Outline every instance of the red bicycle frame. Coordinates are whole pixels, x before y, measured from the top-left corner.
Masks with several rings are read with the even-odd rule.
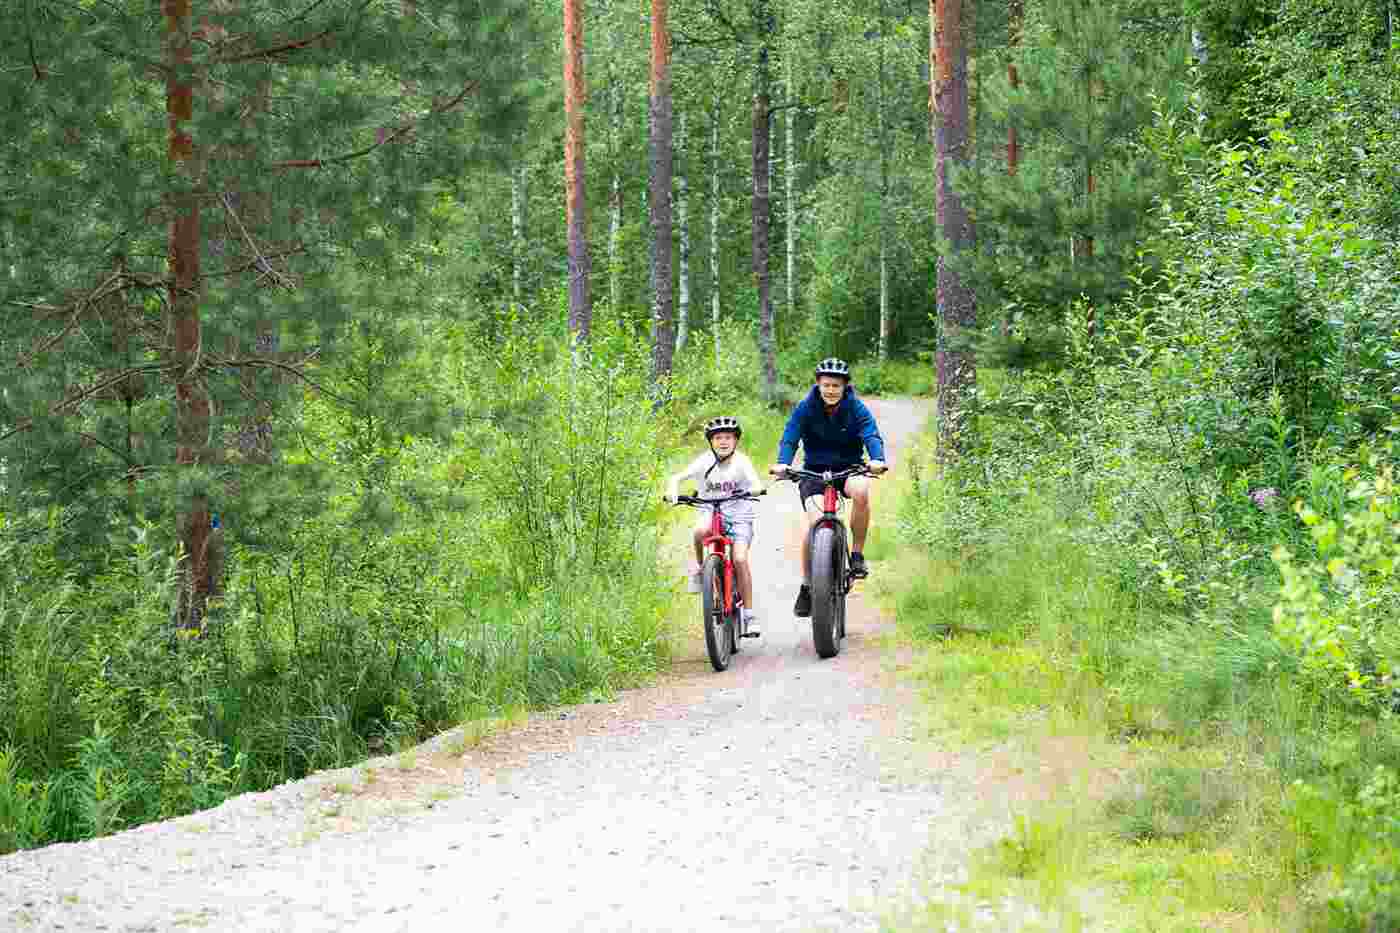
[[[721,556],[724,568],[724,612],[726,616],[732,614],[734,607],[734,570],[730,554],[733,541],[724,534],[723,519],[720,508],[717,506],[712,509],[710,533],[701,544],[711,553]]]

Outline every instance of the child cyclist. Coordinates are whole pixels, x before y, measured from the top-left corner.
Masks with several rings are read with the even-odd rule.
[[[704,427],[709,451],[699,456],[682,471],[670,478],[666,498],[674,503],[678,496],[681,483],[691,479],[697,481],[699,498],[722,499],[737,492],[761,493],[762,484],[750,459],[737,451],[743,428],[736,417],[722,416],[711,419]],[[751,500],[737,499],[720,504],[726,534],[732,539],[732,558],[743,603],[744,629],[756,635],[754,597],[749,555],[756,525],[756,503]],[[701,588],[701,563],[704,557],[703,542],[710,530],[711,508],[702,510],[693,537],[695,563],[689,570],[689,591],[698,593]]]

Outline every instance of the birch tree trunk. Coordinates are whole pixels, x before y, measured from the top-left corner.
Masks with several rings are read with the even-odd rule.
[[[186,125],[193,119],[194,96],[190,0],[163,0],[168,128],[167,156],[176,169],[170,199],[173,210],[169,234],[169,303],[173,327],[176,401],[176,461],[182,474],[193,475],[206,454],[211,410],[201,375],[202,328],[200,302],[200,203],[196,189],[199,181],[193,140]],[[208,593],[208,542],[210,527],[209,503],[204,493],[196,491],[187,502],[181,520],[180,536],[185,552],[185,567],[177,624],[187,629],[201,627]]]
[[[653,299],[653,375],[658,384],[671,375],[675,342],[672,279],[672,222],[671,205],[673,174],[673,144],[672,103],[670,93],[670,38],[667,20],[667,0],[652,0],[651,65],[651,184],[650,211],[654,245],[652,269]]]
[[[975,233],[963,201],[951,182],[954,166],[965,166],[968,158],[968,75],[963,16],[963,0],[930,0],[930,20],[935,33],[931,48],[931,87],[936,115],[935,138],[936,215],[939,228],[950,243],[952,256],[940,255],[937,266],[937,299],[940,321],[937,355],[937,380],[939,400],[938,455],[947,463],[960,453],[965,402],[976,382],[975,358],[961,341],[976,323],[976,301],[970,286],[962,280],[956,265],[957,256],[975,247]]]
[[[799,220],[795,194],[795,185],[798,166],[796,158],[795,130],[798,124],[796,109],[788,115],[784,166],[785,210],[785,309],[790,319],[794,318],[797,289],[796,276],[797,236]],[[793,96],[792,56],[785,63],[787,91],[789,97]]]
[[[769,162],[771,81],[770,68],[770,45],[773,32],[773,16],[769,0],[753,0],[754,21],[760,32],[755,62],[754,88],[752,118],[752,266],[756,281],[759,313],[759,346],[762,370],[761,397],[766,401],[775,400],[777,387],[774,328],[769,269],[770,195]]]
[[[889,178],[886,64],[885,57],[885,6],[882,0],[880,10],[879,48],[877,58],[877,129],[880,154],[880,176],[878,230],[879,262],[879,325],[877,349],[877,357],[880,362],[887,360],[890,338],[889,282],[888,269],[888,210]]]
[[[678,118],[678,140],[676,146],[676,179],[679,238],[678,302],[677,315],[676,352],[682,350],[689,336],[690,274],[690,234],[688,220],[688,182],[685,159],[687,143],[686,112],[681,108]]]
[[[721,314],[720,242],[719,236],[721,199],[721,192],[719,168],[719,99],[717,91],[712,102],[710,153],[711,198],[710,207],[710,286],[712,331],[716,366],[720,365],[721,351],[721,336],[720,332]]]
[[[564,69],[566,128],[565,137],[565,187],[568,248],[569,304],[568,327],[576,342],[586,341],[591,326],[590,267],[586,229],[585,178],[586,174],[584,106],[586,99],[583,51],[584,0],[564,0]]]

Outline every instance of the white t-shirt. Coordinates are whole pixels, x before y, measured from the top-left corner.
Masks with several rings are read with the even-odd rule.
[[[699,498],[721,499],[735,492],[757,490],[762,484],[750,459],[738,451],[722,462],[717,462],[713,452],[707,452],[699,456],[679,474],[678,482],[697,481]],[[742,499],[725,503],[722,507],[725,516],[731,520],[752,521],[756,515],[756,505],[755,501]]]

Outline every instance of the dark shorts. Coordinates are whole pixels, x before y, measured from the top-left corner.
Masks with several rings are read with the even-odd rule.
[[[823,493],[825,487],[821,481],[803,477],[799,481],[799,489],[801,498],[804,502],[811,497],[820,497]],[[824,472],[828,470],[832,472],[839,472],[849,468],[855,464],[846,464],[848,465],[829,467],[824,466],[816,467],[803,467],[814,472]],[[844,496],[846,479],[842,479],[836,482],[835,487]]]

